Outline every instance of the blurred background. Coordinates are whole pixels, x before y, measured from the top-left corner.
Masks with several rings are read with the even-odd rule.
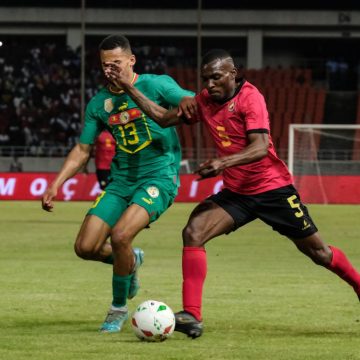
[[[129,38],[137,57],[136,72],[141,73],[169,74],[174,77],[182,87],[196,91],[201,89],[198,73],[200,56],[213,47],[228,49],[234,57],[240,74],[259,88],[267,101],[274,143],[281,158],[289,162],[289,150],[294,175],[360,175],[360,169],[360,121],[360,98],[359,94],[360,74],[360,1],[303,1],[285,7],[279,2],[259,1],[201,0],[174,2],[169,1],[123,0],[31,1],[1,0],[0,8],[0,171],[47,172],[58,171],[64,158],[77,141],[80,133],[85,105],[104,83],[99,62],[97,47],[102,38],[109,34],[123,34]],[[202,160],[215,156],[214,146],[205,129],[199,125],[179,127],[179,135],[183,148],[183,172],[189,172]],[[316,126],[296,130],[289,148],[289,127],[291,123]],[[327,125],[352,125],[334,129]],[[90,161],[88,171],[94,171],[94,165]]]

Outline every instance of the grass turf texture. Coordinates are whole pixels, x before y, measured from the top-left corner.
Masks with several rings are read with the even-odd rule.
[[[208,273],[204,296],[205,333],[200,339],[192,340],[179,332],[163,343],[142,343],[134,336],[129,321],[121,334],[101,334],[97,331],[104,318],[111,300],[111,266],[78,259],[73,252],[73,242],[89,203],[56,203],[55,213],[44,213],[37,202],[1,202],[0,269],[0,359],[72,360],[113,359],[226,359],[283,360],[360,359],[360,305],[352,289],[333,274],[315,265],[297,251],[291,243],[257,220],[231,235],[218,238],[207,245]],[[145,250],[145,262],[140,271],[142,287],[137,297],[128,303],[131,311],[142,301],[149,299],[164,301],[175,311],[181,309],[181,230],[194,204],[176,204],[149,230],[144,230],[134,242]],[[360,269],[360,206],[318,206],[312,205],[310,210],[324,238],[330,243],[342,248],[354,264]]]

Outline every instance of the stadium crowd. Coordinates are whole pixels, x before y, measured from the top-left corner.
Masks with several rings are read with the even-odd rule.
[[[45,156],[64,156],[76,143],[81,128],[80,109],[80,69],[81,59],[80,48],[75,50],[67,46],[64,41],[32,41],[17,43],[17,39],[12,39],[0,47],[0,155],[23,156],[25,148],[26,155]],[[195,65],[195,58],[188,46],[178,47],[167,45],[143,45],[134,41],[133,51],[137,57],[135,71],[139,73],[170,74],[185,88],[196,90]],[[264,91],[272,118],[275,110],[282,110],[275,92],[266,93],[266,86],[284,88],[289,87],[285,81],[296,75],[294,82],[298,85],[311,85],[311,71],[298,69],[274,69],[266,68],[258,71],[242,69],[247,79]],[[100,67],[96,40],[86,44],[86,60],[85,79],[86,103],[103,85],[103,77]],[[325,64],[328,74],[328,90],[343,89],[344,79],[349,79],[347,63],[329,59]],[[186,148],[193,147],[184,141],[184,136],[180,134],[182,145]],[[270,109],[274,105],[274,110]]]
[[[1,127],[0,132],[2,136],[0,145],[25,146],[32,148],[34,153],[48,146],[68,146],[74,143],[78,134],[80,125],[79,113],[80,99],[80,60],[79,53],[68,48],[47,42],[41,47],[32,47],[25,51],[20,47],[10,46],[0,59],[0,87],[1,91],[0,120]],[[88,77],[89,87],[90,92],[92,89],[92,77]]]
[[[16,46],[16,42],[1,48],[0,61],[0,146],[21,147],[25,146],[30,149],[30,155],[63,155],[65,150],[71,148],[76,142],[81,128],[80,113],[80,48],[74,50],[63,44],[48,42],[32,47]],[[140,72],[162,73],[166,72],[167,60],[179,56],[177,48],[153,48],[149,46],[136,46],[134,50],[141,60],[136,64],[136,70]],[[86,55],[86,102],[95,94],[103,82],[102,75],[99,67],[96,47],[88,47]],[[52,154],[44,153],[50,151]]]

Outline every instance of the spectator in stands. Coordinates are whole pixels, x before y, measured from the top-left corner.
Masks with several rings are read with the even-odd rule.
[[[0,61],[0,124],[10,124],[2,133],[2,143],[7,142],[11,146],[30,146],[38,154],[45,154],[44,146],[55,146],[62,151],[56,151],[59,155],[64,153],[66,148],[72,147],[76,143],[80,130],[80,48],[74,50],[61,43],[45,43],[35,42],[30,46],[20,44],[15,40],[2,47]],[[148,45],[138,44],[134,53],[140,55],[136,66],[139,71],[160,74],[165,73],[168,65],[168,59],[175,65],[179,60],[184,58],[183,50],[172,47],[156,47]],[[87,49],[86,60],[89,69],[86,78],[86,101],[93,97],[104,83],[103,76],[94,64],[97,59],[97,47]]]

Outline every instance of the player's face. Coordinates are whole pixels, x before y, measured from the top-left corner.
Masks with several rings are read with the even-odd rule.
[[[217,102],[221,102],[233,96],[236,88],[236,84],[235,80],[236,76],[236,70],[233,64],[225,59],[217,59],[210,63],[203,66],[201,72],[201,77],[203,82],[203,86],[207,89],[210,96],[213,100]]]
[[[134,55],[127,51],[119,47],[111,50],[100,50],[100,57],[102,68],[105,75],[106,69],[110,69],[112,64],[116,64],[120,69],[124,75],[131,79],[133,75],[133,67],[136,61]]]

